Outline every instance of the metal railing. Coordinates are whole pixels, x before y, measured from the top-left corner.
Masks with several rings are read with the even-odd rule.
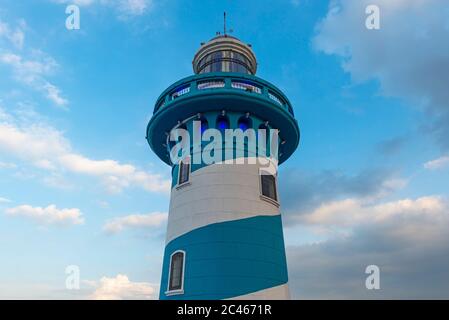
[[[260,94],[262,93],[262,89],[258,86],[254,84],[238,81],[232,81],[231,83],[231,87],[234,88],[247,91],[254,92]]]
[[[283,106],[284,104],[280,98],[276,95],[270,92],[268,92],[268,97],[272,100],[276,102],[280,105]]]
[[[221,88],[225,87],[225,82],[222,80],[214,80],[210,81],[202,81],[198,82],[197,88],[200,90],[208,89]]]
[[[177,88],[171,95],[172,100],[189,93],[190,91],[190,85],[186,85],[179,88]]]
[[[264,99],[272,101],[278,106],[285,110],[293,116],[294,116],[292,107],[286,99],[284,99],[282,93],[278,93],[278,90],[277,90],[264,81],[257,81],[257,78],[249,80],[245,78],[240,78],[234,75],[224,76],[223,75],[214,77],[209,74],[204,80],[200,79],[197,76],[186,78],[184,84],[182,80],[178,82],[176,87],[171,89],[167,89],[160,97],[156,105],[154,112],[166,107],[179,98],[204,91],[225,89],[234,90],[238,90],[243,93],[251,95],[257,94],[256,95]]]

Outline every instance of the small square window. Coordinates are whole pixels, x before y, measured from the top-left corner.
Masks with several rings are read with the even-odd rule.
[[[277,201],[276,180],[275,176],[274,175],[266,174],[261,174],[261,189],[262,195],[271,199],[275,201]]]

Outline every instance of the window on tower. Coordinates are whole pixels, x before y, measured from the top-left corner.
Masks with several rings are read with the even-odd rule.
[[[241,80],[237,81],[232,81],[231,83],[231,87],[237,89],[243,90],[245,91],[252,92],[260,94],[262,93],[262,88],[254,83],[249,81],[246,81]]]
[[[276,178],[274,175],[269,174],[265,173],[266,174],[261,174],[261,190],[262,196],[269,198],[277,202]]]
[[[185,251],[178,250],[173,253],[170,258],[169,282],[168,285],[168,292],[175,291],[179,292],[183,290],[184,278],[185,255]]]
[[[231,50],[220,50],[208,54],[198,62],[198,73],[219,72],[235,72],[242,73],[251,74],[252,65],[249,59],[242,54]]]
[[[245,116],[241,117],[240,117],[238,121],[238,128],[242,130],[242,131],[246,131],[248,129],[252,127],[251,120],[249,117]]]
[[[203,134],[209,127],[208,122],[206,118],[203,117],[200,119],[201,123],[201,134]]]
[[[178,184],[180,185],[185,183],[189,181],[190,167],[190,163],[187,161],[180,161],[179,165]]]
[[[223,115],[221,115],[217,118],[216,122],[216,126],[218,130],[223,131],[226,129],[229,129],[230,126],[228,117]]]

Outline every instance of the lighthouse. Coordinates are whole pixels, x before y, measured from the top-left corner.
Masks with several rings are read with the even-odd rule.
[[[200,46],[193,59],[193,75],[180,80],[168,87],[157,99],[152,117],[147,126],[146,138],[153,152],[171,168],[172,183],[159,299],[289,299],[288,277],[281,214],[280,196],[278,190],[279,176],[276,168],[287,160],[298,146],[300,135],[292,106],[284,93],[271,83],[256,76],[258,62],[251,46],[226,33],[226,28],[224,33],[220,34]],[[232,132],[244,133],[243,143],[239,143]],[[182,139],[184,148],[181,153],[178,147]]]

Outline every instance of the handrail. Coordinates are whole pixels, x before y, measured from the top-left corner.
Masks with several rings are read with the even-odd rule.
[[[221,73],[214,75],[210,74],[198,75],[186,78],[179,81],[168,88],[163,92],[157,101],[154,113],[158,112],[160,109],[165,108],[175,101],[180,100],[193,94],[206,94],[214,90],[233,90],[242,94],[254,95],[265,98],[273,102],[273,105],[284,109],[293,116],[293,108],[283,93],[271,84],[254,76]],[[261,89],[257,90],[244,90],[240,87],[234,84],[240,82],[249,81]],[[197,84],[205,81],[213,82],[216,81],[225,84],[222,86],[210,86],[209,88],[201,90]],[[181,89],[183,94],[179,94]],[[172,98],[175,94],[176,99]],[[229,82],[225,80],[229,78]]]

